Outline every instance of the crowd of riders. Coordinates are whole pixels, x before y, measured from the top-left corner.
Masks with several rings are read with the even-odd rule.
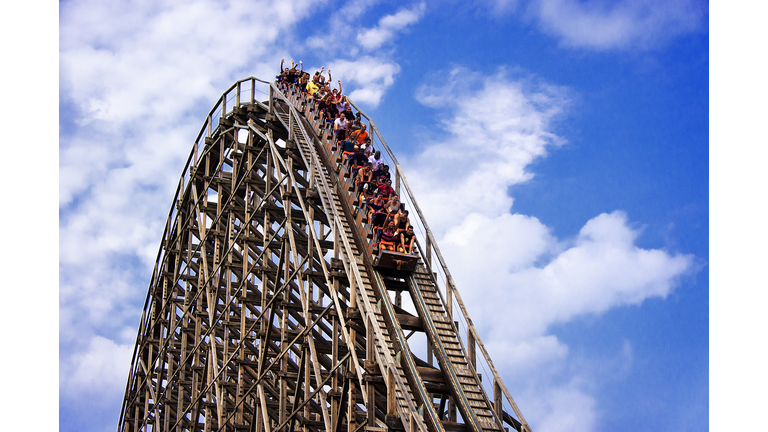
[[[302,98],[312,103],[319,110],[322,126],[333,133],[333,144],[340,161],[349,167],[350,175],[354,180],[354,190],[360,211],[364,211],[364,220],[372,229],[374,250],[387,250],[414,255],[415,236],[409,218],[409,213],[393,189],[389,166],[384,164],[379,150],[374,150],[370,136],[359,112],[354,113],[347,97],[343,95],[341,81],[337,79],[338,89],[334,88],[330,68],[327,72],[327,81],[324,67],[312,75],[303,70],[303,62],[295,63],[291,59],[291,68],[285,68],[283,59],[280,66],[281,72],[277,77],[278,83],[288,86],[300,92]]]

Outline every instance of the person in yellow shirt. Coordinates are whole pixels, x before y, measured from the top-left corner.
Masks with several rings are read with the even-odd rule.
[[[312,97],[320,88],[314,81],[310,81],[307,83],[306,90],[310,97]]]

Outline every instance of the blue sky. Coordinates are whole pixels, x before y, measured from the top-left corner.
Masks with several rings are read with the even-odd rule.
[[[62,431],[114,431],[143,302],[173,190],[192,142],[214,100],[235,80],[252,75],[269,80],[279,72],[280,58],[302,60],[309,71],[325,66],[375,122],[402,164],[476,324],[515,400],[535,432],[578,430],[647,430],[651,418],[654,430],[708,430],[709,405],[710,210],[709,167],[710,59],[708,2],[532,0],[409,3],[312,1],[282,2],[148,1],[110,2],[79,0],[59,2],[58,236],[59,240],[59,426]]]

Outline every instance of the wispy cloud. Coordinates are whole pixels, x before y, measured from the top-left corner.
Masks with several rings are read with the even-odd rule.
[[[337,10],[333,11],[327,21],[323,24],[321,16],[316,18],[313,28],[317,31],[304,42],[308,48],[325,53],[329,56],[355,56],[360,52],[355,40],[349,36],[355,34],[360,27],[359,23],[366,12],[380,0],[350,0]]]
[[[342,83],[345,91],[354,101],[374,108],[378,106],[386,90],[394,83],[395,78],[401,67],[393,57],[394,49],[382,49],[400,32],[410,25],[417,23],[423,16],[426,10],[426,4],[422,2],[410,8],[403,8],[395,13],[381,17],[376,26],[367,29],[358,23],[363,21],[363,15],[375,2],[349,2],[330,16],[327,26],[318,26],[317,33],[305,40],[307,47],[323,52],[334,58],[329,63],[328,68],[333,71],[334,76],[344,77]],[[348,36],[357,34],[356,38]]]
[[[555,133],[553,124],[567,112],[571,99],[569,90],[502,69],[489,77],[458,67],[440,77],[441,86],[423,86],[416,95],[423,104],[444,110],[443,136],[426,145],[418,155],[403,164],[404,169],[474,320],[495,362],[513,377],[525,377],[517,384],[539,390],[528,394],[542,431],[589,430],[599,413],[588,379],[564,369],[570,356],[568,347],[548,332],[552,324],[568,322],[579,316],[602,313],[612,308],[639,304],[650,298],[665,298],[678,284],[681,278],[698,270],[694,257],[657,249],[643,249],[634,244],[641,233],[621,210],[594,216],[573,238],[559,239],[535,217],[513,213],[513,198],[507,194],[509,186],[526,182],[533,176],[527,166],[566,141]],[[627,357],[625,347],[616,356]],[[556,380],[553,370],[565,375]]]
[[[703,19],[707,10],[706,2],[687,0],[669,2],[657,0],[630,1],[626,0],[609,5],[594,0],[583,2],[572,0],[539,0],[530,3],[530,10],[538,19],[543,30],[560,38],[564,45],[600,49],[627,48],[631,47],[648,48],[676,36],[694,31],[706,25]]]
[[[600,0],[522,0],[492,0],[485,3],[494,14],[520,13],[522,18],[534,22],[542,31],[559,39],[563,46],[602,50],[637,48],[642,49],[651,49],[677,36],[705,29],[707,25],[708,3],[700,0],[680,0],[671,2],[660,0],[621,0],[614,2],[607,2]]]
[[[514,200],[505,193],[508,186],[521,183],[533,177],[525,168],[537,158],[544,156],[550,147],[562,145],[565,140],[550,131],[551,122],[568,107],[568,90],[532,78],[515,81],[508,79],[509,72],[504,69],[489,77],[458,67],[430,80],[442,83],[438,86],[421,86],[417,93],[418,101],[435,108],[448,107],[448,115],[442,122],[443,130],[449,134],[447,141],[430,145],[413,163],[420,168],[409,170],[409,181],[421,186],[427,193],[419,194],[419,200],[434,211],[429,216],[430,225],[435,232],[442,233],[473,211],[487,216],[503,214],[509,210]]]
[[[392,15],[388,15],[383,17],[379,20],[378,25],[358,33],[357,38],[358,42],[366,49],[373,49],[378,48],[393,38],[397,32],[401,31],[410,25],[419,21],[424,14],[427,5],[423,2],[409,9],[402,9]]]

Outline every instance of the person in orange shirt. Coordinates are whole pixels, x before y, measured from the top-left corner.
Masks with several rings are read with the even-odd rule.
[[[365,143],[366,142],[366,138],[368,138],[368,134],[366,130],[366,126],[364,123],[359,130],[352,132],[351,137],[354,140],[360,145]]]

